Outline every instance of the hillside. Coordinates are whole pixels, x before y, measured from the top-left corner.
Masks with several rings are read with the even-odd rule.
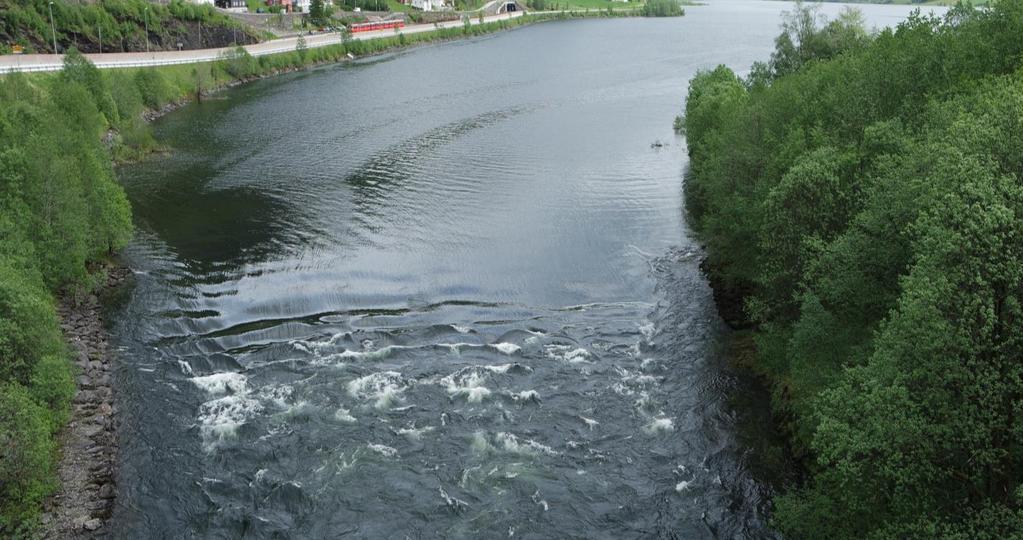
[[[53,28],[51,29],[48,0],[0,0],[0,53],[9,53],[13,45],[20,45],[27,52],[52,53],[54,30],[59,52],[63,52],[72,47],[87,53],[102,52],[130,52],[147,50],[146,28],[148,24],[149,50],[192,49],[227,46],[233,43],[246,44],[258,42],[258,34],[208,5],[199,5],[177,0],[165,5],[149,3],[143,0],[101,0],[91,3],[71,3],[64,0],[53,1]]]

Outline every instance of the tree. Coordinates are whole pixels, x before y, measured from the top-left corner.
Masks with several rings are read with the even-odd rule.
[[[330,16],[329,7],[325,5],[323,0],[312,0],[310,6],[309,17],[313,25],[318,26],[323,26],[327,25]]]
[[[1023,109],[1023,0],[1006,0],[981,11],[960,5],[942,18],[913,15],[895,29],[869,36],[852,10],[829,22],[801,4],[786,20],[770,62],[758,64],[742,82],[727,67],[700,73],[691,82],[683,124],[691,160],[685,183],[687,215],[707,249],[706,267],[717,292],[737,293],[754,325],[757,354],[755,368],[772,380],[773,402],[784,421],[795,453],[807,462],[807,481],[776,498],[775,525],[789,538],[1023,538],[1023,373],[1023,181],[1023,130],[1019,130],[1019,111]]]

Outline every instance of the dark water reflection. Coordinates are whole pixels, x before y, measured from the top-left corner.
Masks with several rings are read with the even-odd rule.
[[[698,69],[725,63],[741,70],[768,54],[783,3],[715,2],[680,19],[591,20],[548,24],[245,85],[158,121],[157,133],[172,153],[120,171],[136,210],[140,233],[125,255],[138,274],[138,285],[114,316],[122,351],[122,450],[114,537],[317,538],[360,537],[771,537],[764,518],[767,490],[748,472],[752,449],[736,441],[736,414],[726,400],[748,386],[719,365],[723,330],[698,267],[700,253],[683,222],[681,195],[685,143],[670,132],[689,78]],[[866,6],[868,20],[888,24],[909,13],[906,8]]]

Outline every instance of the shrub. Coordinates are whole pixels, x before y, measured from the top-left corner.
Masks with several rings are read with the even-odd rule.
[[[667,17],[680,16],[684,15],[684,11],[681,6],[678,0],[647,0],[642,9],[642,15],[650,17]]]
[[[27,390],[16,383],[0,384],[0,532],[9,537],[30,536],[39,507],[43,499],[55,488],[54,467],[54,442],[51,436],[51,427],[47,420],[47,411],[34,401]]]
[[[141,69],[136,72],[135,77],[135,83],[142,99],[143,104],[150,109],[158,109],[176,97],[171,87],[167,81],[158,70],[150,69]]]
[[[255,75],[259,72],[259,62],[247,52],[244,48],[239,46],[232,50],[226,52],[221,55],[220,64],[226,73],[235,79],[242,80]],[[305,43],[303,39],[300,43]]]
[[[29,385],[37,364],[43,357],[61,353],[63,349],[62,340],[51,298],[38,276],[10,266],[0,261],[0,382],[14,381],[25,386]]]

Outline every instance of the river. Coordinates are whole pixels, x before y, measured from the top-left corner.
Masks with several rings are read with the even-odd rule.
[[[687,162],[684,139],[672,134],[672,119],[681,109],[688,80],[697,70],[724,63],[741,72],[770,53],[785,3],[713,0],[678,19],[621,19],[554,22],[292,74],[241,86],[166,116],[154,128],[169,153],[118,170],[135,208],[138,235],[123,255],[137,282],[110,310],[119,355],[117,376],[120,429],[119,497],[112,527],[114,538],[295,538],[578,537],[771,538],[766,517],[770,488],[752,468],[757,452],[739,434],[742,417],[765,423],[763,399],[736,411],[729,397],[755,390],[723,364],[722,343],[727,335],[698,266],[702,252],[684,223],[681,180]],[[908,6],[861,6],[872,25],[893,24],[910,13]]]

